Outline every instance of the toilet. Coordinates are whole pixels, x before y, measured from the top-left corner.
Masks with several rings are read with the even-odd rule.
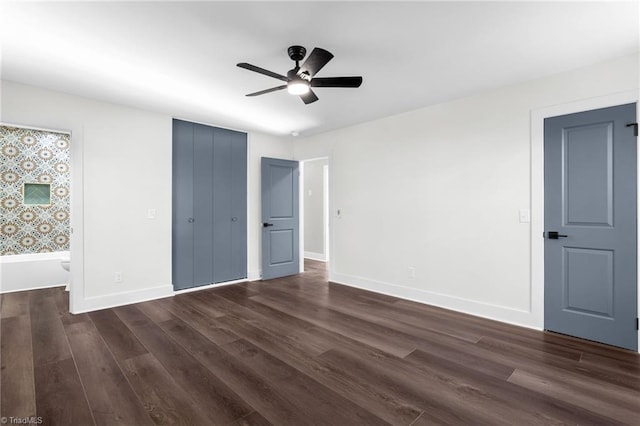
[[[63,269],[68,272],[70,271],[70,259],[62,259],[61,262],[60,262]],[[65,291],[69,291],[69,281],[67,281],[67,283],[65,287]]]

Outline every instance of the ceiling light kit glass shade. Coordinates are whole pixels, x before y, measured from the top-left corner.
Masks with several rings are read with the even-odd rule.
[[[309,83],[302,79],[293,79],[287,83],[287,90],[289,94],[296,95],[301,95],[305,94],[309,92]]]

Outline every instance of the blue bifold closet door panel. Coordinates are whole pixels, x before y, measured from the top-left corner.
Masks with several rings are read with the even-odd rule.
[[[247,234],[246,230],[247,190],[247,134],[178,120],[174,120],[173,197],[173,282],[175,290],[246,278],[247,274]]]
[[[226,281],[234,279],[230,272],[230,265],[232,257],[231,247],[232,231],[231,190],[231,149],[231,136],[227,130],[215,128],[213,148],[215,152],[212,169],[216,170],[216,177],[212,180],[213,190],[216,200],[213,205],[212,216],[217,232],[213,248],[214,282]]]
[[[174,120],[173,125],[173,150],[172,155],[173,163],[172,214],[172,280],[175,289],[190,287],[187,283],[194,283],[194,270],[193,266],[194,248],[194,228],[191,222],[193,215],[193,179],[194,161],[193,148],[194,128],[190,123]]]
[[[213,218],[216,231],[216,238],[214,242],[214,282],[220,282],[246,278],[247,264],[247,228],[246,221],[247,199],[247,173],[246,169],[247,157],[246,134],[223,129],[215,129],[213,146],[214,152],[213,168],[215,172],[213,182],[214,193]]]
[[[232,168],[232,184],[231,203],[233,212],[240,212],[237,216],[232,216],[232,230],[231,249],[234,254],[231,264],[232,272],[234,276],[244,278],[248,277],[247,268],[248,262],[247,255],[248,251],[247,246],[248,237],[247,232],[248,228],[247,219],[248,180],[247,165],[248,161],[247,142],[247,134],[239,132],[232,132],[232,150],[231,154],[232,158],[231,163],[235,165]]]
[[[213,201],[215,192],[211,190],[214,172],[211,166],[213,155],[213,130],[205,125],[194,124],[193,153],[194,162],[193,173],[193,207],[194,215],[192,225],[194,230],[193,251],[194,286],[205,285],[213,283],[213,279],[214,227],[214,223],[211,219],[213,212]]]

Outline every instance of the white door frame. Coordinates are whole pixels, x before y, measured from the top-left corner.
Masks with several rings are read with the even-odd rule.
[[[625,104],[636,103],[636,120],[640,123],[640,91],[629,91],[537,109],[531,111],[531,242],[531,312],[534,323],[544,329],[544,240],[543,236],[544,228],[544,119],[551,117],[603,108]],[[638,154],[638,177],[640,189],[640,148]],[[640,316],[640,290],[638,296],[638,316]],[[639,259],[635,263],[640,265],[640,250],[638,250]],[[640,208],[638,214],[638,223],[640,223]],[[638,336],[640,342],[640,330]]]
[[[323,166],[323,205],[324,221],[323,225],[324,239],[324,251],[326,261],[329,262],[330,248],[329,250],[330,242],[330,230],[329,221],[330,217],[329,198],[329,170],[328,157],[327,160],[327,164]]]

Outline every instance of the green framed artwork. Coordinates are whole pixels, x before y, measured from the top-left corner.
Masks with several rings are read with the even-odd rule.
[[[50,184],[34,183],[25,183],[23,189],[23,205],[51,205],[51,193]]]

